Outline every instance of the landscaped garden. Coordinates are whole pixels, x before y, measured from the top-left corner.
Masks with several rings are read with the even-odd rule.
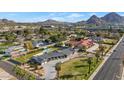
[[[76,80],[88,79],[89,77],[94,71],[102,61],[99,59],[97,63],[97,58],[95,57],[92,58],[91,63],[90,65],[88,59],[89,58],[84,57],[86,58],[83,57],[81,58],[76,58],[62,64],[61,63],[61,68],[59,76],[59,79],[63,79]]]

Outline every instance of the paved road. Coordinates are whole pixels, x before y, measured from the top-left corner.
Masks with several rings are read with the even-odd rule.
[[[124,36],[122,40],[123,41],[121,41],[111,55],[107,60],[100,70],[98,72],[93,79],[96,80],[120,80],[122,75],[123,67],[122,60],[123,62],[124,52],[124,41],[123,43],[124,39]]]
[[[16,77],[15,77],[11,75],[7,72],[1,68],[0,69],[0,80],[16,80]]]
[[[7,62],[8,61],[0,61],[0,68],[2,68],[3,69],[11,75],[15,77],[16,77],[15,73],[12,71],[13,69],[14,64],[13,66],[12,64]]]

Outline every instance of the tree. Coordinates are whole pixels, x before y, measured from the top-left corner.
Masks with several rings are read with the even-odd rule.
[[[42,39],[44,35],[47,35],[48,31],[42,27],[41,26],[38,32],[39,37],[42,37]]]
[[[89,65],[89,69],[88,73],[90,73],[91,69],[92,59],[90,56],[87,60],[87,62]]]
[[[101,51],[101,55],[103,56],[103,54],[105,49],[106,48],[102,45],[99,46],[99,51]]]
[[[85,46],[81,46],[78,51],[79,52],[86,52],[86,47]]]
[[[57,63],[55,67],[56,72],[57,71],[56,77],[58,80],[59,76],[59,73],[61,69],[61,63]]]
[[[28,77],[28,80],[36,80],[36,77],[34,75],[30,74]]]
[[[23,34],[23,36],[27,39],[30,37],[31,31],[28,29],[24,29]]]
[[[96,59],[96,63],[98,63],[100,55],[100,51],[96,51],[95,55]]]
[[[60,47],[64,45],[63,42],[59,42],[55,44],[55,47]]]
[[[13,33],[7,33],[6,35],[5,33],[5,38],[8,42],[12,42],[16,39],[16,35]]]

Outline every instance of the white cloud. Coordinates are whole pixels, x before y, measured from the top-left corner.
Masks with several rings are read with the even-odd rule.
[[[51,18],[51,19],[59,21],[65,21],[65,18],[63,17],[55,17]]]
[[[83,17],[84,15],[77,13],[73,13],[70,15],[66,17],[70,18],[74,18]]]

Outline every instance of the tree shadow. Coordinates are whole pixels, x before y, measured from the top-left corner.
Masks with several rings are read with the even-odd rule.
[[[75,68],[86,67],[88,67],[88,65],[79,65],[75,66]]]
[[[61,76],[59,77],[63,79],[68,78],[73,78],[74,75],[68,75],[70,74]]]

